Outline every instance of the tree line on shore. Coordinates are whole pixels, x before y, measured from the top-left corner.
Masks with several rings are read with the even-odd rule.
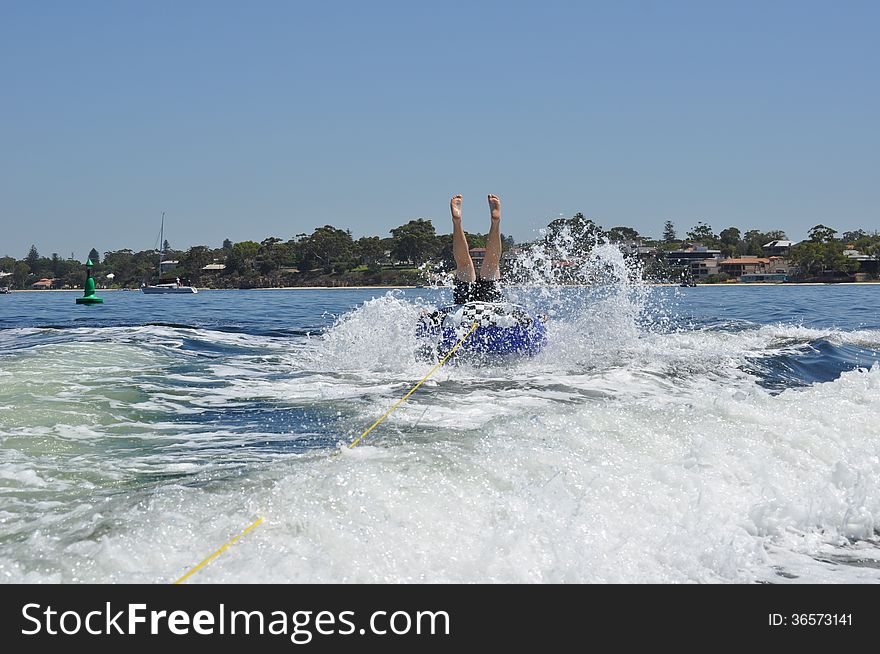
[[[94,265],[93,274],[100,288],[137,288],[143,283],[168,282],[179,278],[186,283],[214,288],[246,288],[309,285],[347,286],[352,285],[414,285],[424,281],[421,269],[428,261],[440,268],[454,265],[451,234],[437,234],[431,221],[419,218],[391,230],[389,237],[367,236],[354,240],[351,232],[328,225],[318,227],[310,234],[298,234],[286,241],[277,237],[269,237],[259,242],[248,240],[234,243],[226,238],[218,249],[199,244],[185,250],[176,250],[166,239],[161,250],[152,249],[136,252],[129,249],[109,251],[101,255],[94,247],[87,255]],[[42,278],[55,279],[55,287],[81,287],[84,279],[83,262],[73,258],[63,259],[56,252],[50,257],[41,256],[34,245],[21,261],[9,256],[0,257],[0,272],[11,272],[0,283],[18,289],[28,288]],[[485,234],[467,234],[470,247],[485,247]],[[159,276],[159,260],[178,262],[164,265]],[[505,248],[513,244],[513,238],[503,237]]]
[[[846,250],[854,250],[869,257],[880,258],[880,234],[876,230],[870,233],[862,229],[847,230],[838,236],[838,231],[823,224],[819,224],[808,230],[807,239],[793,245],[785,256],[793,266],[794,271],[793,278],[801,280],[840,278],[860,271],[860,261],[845,254]],[[710,249],[719,250],[723,258],[736,257],[761,257],[766,256],[763,246],[776,241],[786,241],[787,237],[784,231],[774,230],[763,232],[759,230],[749,230],[744,233],[735,227],[728,227],[716,235],[709,224],[700,222],[686,233],[684,241],[677,239],[674,223],[667,221],[664,228],[663,239],[658,245],[665,250],[676,249],[690,243],[698,243]],[[876,265],[871,269],[876,271]]]
[[[413,285],[426,282],[426,272],[437,273],[454,269],[451,234],[437,234],[431,220],[418,218],[391,230],[390,237],[369,236],[353,239],[350,231],[326,225],[286,240],[277,237],[234,243],[227,238],[219,249],[197,244],[185,250],[174,250],[166,240],[161,252],[155,249],[136,252],[126,249],[105,252],[103,256],[93,248],[89,254],[98,286],[112,288],[136,288],[143,283],[168,282],[179,278],[189,284],[213,288],[246,288],[292,286]],[[661,238],[653,239],[640,235],[634,228],[622,226],[605,229],[579,212],[572,217],[552,220],[537,241],[516,245],[511,237],[502,237],[503,250],[541,248],[552,257],[570,260],[588,255],[597,242],[619,243],[627,256],[641,256],[647,276],[660,280],[677,279],[681,271],[669,265],[663,253],[696,244],[720,251],[723,257],[764,256],[763,245],[787,238],[783,231],[742,230],[730,226],[716,234],[710,225],[701,221],[679,239],[673,221],[666,221]],[[880,234],[859,229],[841,233],[820,223],[809,231],[807,239],[793,246],[788,256],[804,279],[832,271],[845,275],[857,271],[860,262],[843,254],[846,249],[854,249],[868,256],[880,257]],[[73,258],[43,257],[34,245],[23,259],[0,257],[0,272],[10,273],[0,279],[0,285],[19,289],[28,288],[42,278],[54,279],[54,287],[81,288],[84,279],[82,262]],[[485,247],[486,234],[467,234],[470,247]],[[178,262],[158,276],[159,259]]]

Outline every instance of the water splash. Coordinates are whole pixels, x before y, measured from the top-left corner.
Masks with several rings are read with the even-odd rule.
[[[339,316],[334,323],[321,337],[308,359],[308,364],[318,371],[346,371],[401,372],[412,368],[418,361],[415,355],[419,347],[415,329],[419,314],[429,306],[419,299],[409,300],[400,290],[392,290],[382,296],[366,301],[354,311]]]
[[[549,316],[548,332],[550,344],[539,361],[571,361],[576,369],[588,369],[607,362],[632,349],[646,333],[667,331],[671,321],[665,296],[656,295],[643,277],[642,264],[637,258],[625,255],[618,245],[600,240],[592,242],[588,249],[568,227],[554,231],[553,239],[545,239],[521,251],[506,264],[504,293],[508,300],[535,313]],[[320,369],[345,370],[401,371],[420,364],[423,352],[414,334],[414,326],[421,311],[434,308],[428,298],[406,298],[400,291],[394,291],[366,302],[355,311],[339,317],[325,333],[313,360]],[[485,365],[487,357],[460,357],[458,362],[467,361]]]

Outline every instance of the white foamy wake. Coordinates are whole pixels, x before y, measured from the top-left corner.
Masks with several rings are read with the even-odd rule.
[[[487,421],[483,407],[471,400],[457,407],[458,426],[432,424],[428,430],[397,421],[387,429],[394,435],[331,459],[326,453],[288,457],[258,464],[232,479],[164,485],[121,508],[86,506],[64,520],[79,525],[62,549],[50,537],[52,527],[30,532],[18,546],[55,563],[43,570],[13,571],[22,562],[4,561],[17,581],[56,579],[154,581],[171,579],[203,556],[208,542],[220,544],[259,514],[268,522],[198,577],[200,581],[298,581],[694,582],[784,580],[829,567],[813,559],[835,548],[851,556],[875,541],[876,518],[880,513],[880,446],[875,425],[880,405],[880,366],[871,370],[847,372],[836,381],[772,395],[759,390],[690,389],[686,401],[590,399],[507,412],[496,409]],[[880,580],[880,571],[836,565],[838,580]]]

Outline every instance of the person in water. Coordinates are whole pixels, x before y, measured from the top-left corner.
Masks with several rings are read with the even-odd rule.
[[[500,263],[502,252],[502,244],[500,230],[501,203],[497,196],[490,194],[488,200],[490,211],[490,229],[486,242],[485,256],[478,275],[471,257],[466,236],[461,225],[462,217],[462,195],[452,196],[450,203],[453,225],[453,253],[456,263],[453,293],[453,304],[484,303],[508,305],[504,307],[493,309],[485,314],[507,315],[515,317],[519,325],[531,328],[532,320],[527,311],[521,307],[507,303],[501,291],[501,280]],[[447,315],[457,310],[452,307],[443,307],[430,313],[425,310],[421,311],[420,322],[424,333],[433,334],[438,328],[442,331]],[[548,318],[545,314],[536,314],[541,323],[547,323]],[[477,307],[478,314],[486,309]]]
[[[471,257],[466,237],[461,224],[462,218],[462,195],[458,194],[451,199],[450,204],[453,226],[453,253],[456,263],[453,297],[454,304],[463,304],[469,302],[502,302],[500,264],[502,249],[500,230],[500,216],[501,206],[500,199],[494,195],[488,195],[488,202],[490,210],[490,228],[486,243],[486,252],[478,275]]]

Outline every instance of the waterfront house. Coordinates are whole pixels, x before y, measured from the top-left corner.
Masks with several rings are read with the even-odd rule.
[[[714,257],[710,259],[695,259],[689,262],[688,270],[690,277],[696,279],[719,274],[721,261],[720,257]]]
[[[789,255],[794,242],[787,240],[775,240],[761,246],[765,255],[769,257],[777,256],[782,257],[786,257]]]
[[[718,274],[721,261],[721,251],[710,249],[705,246],[696,244],[688,248],[667,251],[664,256],[668,265],[676,267],[682,267],[686,269],[691,278],[698,278]]]
[[[160,275],[164,274],[169,271],[172,270],[178,266],[179,261],[175,260],[164,260],[160,262],[159,269]]]
[[[730,258],[721,261],[720,267],[723,272],[734,278],[739,278],[745,275],[759,275],[768,274],[771,262],[770,258],[754,257],[743,257],[741,258]]]
[[[36,282],[31,285],[31,289],[38,290],[47,290],[52,288],[56,280],[49,278],[43,278]]]
[[[791,260],[782,257],[776,256],[768,257],[769,261],[767,268],[769,272],[778,274],[783,273],[792,273],[794,266]]]
[[[858,273],[866,273],[870,275],[877,275],[880,270],[880,260],[875,256],[866,255],[855,249],[850,248],[844,250],[843,253],[846,257],[859,262]]]
[[[788,281],[788,275],[785,273],[767,273],[763,274],[743,274],[738,280],[743,283],[779,283]]]

